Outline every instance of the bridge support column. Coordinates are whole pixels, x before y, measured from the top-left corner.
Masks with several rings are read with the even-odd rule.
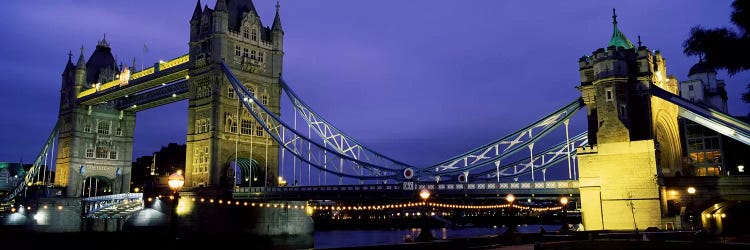
[[[657,172],[655,148],[653,139],[628,142],[604,143],[591,147],[579,149],[578,158],[580,175],[579,186],[580,190],[583,224],[587,230],[632,230],[636,227],[641,230],[651,227],[661,227],[661,213],[660,188],[656,178]]]

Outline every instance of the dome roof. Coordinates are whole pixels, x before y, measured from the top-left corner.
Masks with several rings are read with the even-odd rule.
[[[712,73],[716,74],[717,73],[712,67],[708,66],[705,62],[701,60],[690,68],[688,75],[689,76],[696,74],[703,73]]]

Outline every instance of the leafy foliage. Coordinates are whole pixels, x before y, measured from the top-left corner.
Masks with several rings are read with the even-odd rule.
[[[725,69],[731,75],[750,69],[750,34],[747,33],[750,29],[750,0],[735,0],[732,5],[734,10],[731,16],[731,21],[736,26],[737,31],[727,28],[720,28],[708,29],[698,26],[692,28],[690,32],[690,37],[683,43],[684,53],[687,55],[696,55],[703,56],[707,64],[712,67],[718,69]],[[750,103],[750,84],[748,84],[748,91],[744,93],[742,97],[745,102]]]

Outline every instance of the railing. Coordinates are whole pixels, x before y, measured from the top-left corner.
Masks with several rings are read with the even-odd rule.
[[[101,196],[97,196],[84,198],[81,200],[84,202],[89,202],[108,201],[115,200],[136,199],[143,199],[143,193],[124,193],[122,194],[117,194]]]

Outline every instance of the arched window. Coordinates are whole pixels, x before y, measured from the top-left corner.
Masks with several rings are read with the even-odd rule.
[[[243,31],[243,37],[245,38],[249,38],[249,34],[248,30],[249,32],[248,28],[244,28]],[[253,30],[253,35],[255,31],[256,30]]]
[[[92,127],[91,124],[85,124],[84,127],[84,132],[88,133],[92,133],[91,132]]]
[[[251,38],[253,41],[257,41],[257,31],[254,29],[252,29],[252,33]]]

